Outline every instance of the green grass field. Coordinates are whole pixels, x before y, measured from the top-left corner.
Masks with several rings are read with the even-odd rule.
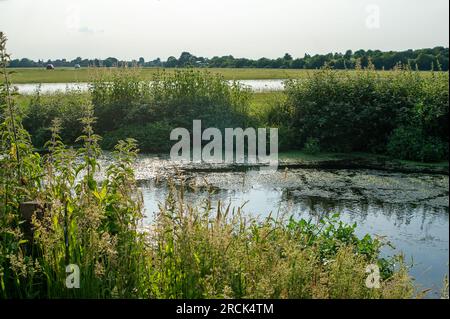
[[[100,70],[106,71],[108,69],[90,68],[83,68],[79,69],[67,68],[57,68],[54,70],[46,70],[42,68],[10,68],[11,76],[11,81],[16,84],[31,83],[59,83],[82,82],[88,82],[94,74]],[[274,69],[266,69],[244,68],[240,69],[224,68],[207,68],[209,72],[221,74],[226,80],[246,80],[269,79],[278,79],[301,78],[306,76],[315,70]],[[138,70],[144,79],[151,80],[154,74],[164,69],[156,68],[143,68]],[[174,72],[175,69],[166,69],[167,72]],[[340,71],[343,72],[355,72],[353,71]],[[389,71],[379,71],[382,72],[391,72]]]
[[[17,84],[26,83],[56,83],[79,82],[88,82],[94,72],[96,72],[100,69],[84,68],[80,69],[66,68],[58,68],[54,70],[47,70],[40,68],[10,68],[12,82]],[[262,79],[276,79],[299,78],[305,76],[311,70],[294,70],[272,69],[222,69],[212,68],[207,70],[213,73],[219,73],[229,80]],[[144,68],[139,70],[144,79],[151,79],[153,75],[163,69],[155,68]],[[167,69],[166,72],[173,72],[175,69]]]

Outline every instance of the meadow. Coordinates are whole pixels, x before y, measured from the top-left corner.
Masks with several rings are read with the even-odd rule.
[[[74,68],[57,68],[53,70],[47,70],[43,68],[10,68],[12,82],[17,84],[26,83],[60,83],[83,82],[88,82],[92,79],[93,73],[100,72],[108,73],[108,69],[90,68],[72,69]],[[267,79],[276,79],[297,78],[305,76],[308,71],[304,70],[265,69],[252,69],[248,68],[240,69],[214,68],[210,68],[206,70],[222,75],[226,80]],[[171,73],[176,69],[146,68],[139,68],[137,72],[139,73],[143,80],[151,80],[154,75],[164,70]],[[116,69],[112,68],[109,71]]]
[[[61,67],[53,70],[47,70],[43,68],[7,68],[10,73],[11,81],[16,84],[39,83],[64,83],[89,82],[96,73],[100,72],[109,73],[119,70],[116,68],[84,68],[78,69]],[[282,79],[293,79],[304,78],[318,70],[290,69],[268,69],[246,68],[203,68],[195,70],[206,70],[212,73],[223,76],[227,80],[259,80]],[[136,72],[138,72],[140,77],[144,80],[151,80],[157,74],[163,71],[173,73],[177,70],[184,70],[180,68],[170,68],[166,69],[158,68],[138,68]],[[380,74],[388,74],[392,71],[376,71]],[[355,71],[348,70],[346,71],[339,71],[345,73],[351,73]],[[423,71],[422,74],[430,74],[430,72]]]

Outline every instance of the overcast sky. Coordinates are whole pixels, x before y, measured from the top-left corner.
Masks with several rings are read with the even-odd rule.
[[[343,52],[348,49],[361,49],[400,50],[449,45],[449,0],[125,0],[0,0],[0,30],[6,33],[9,39],[8,47],[14,58],[26,57],[36,59],[73,58],[80,56],[87,58],[104,58],[112,56],[122,59],[133,59],[141,56],[148,60],[158,57],[165,59],[171,55],[178,56],[183,51],[188,51],[195,55],[208,57],[231,54],[237,57],[259,58],[263,56],[272,58],[281,56],[287,51],[295,57],[302,57],[306,53],[312,54],[334,52]]]

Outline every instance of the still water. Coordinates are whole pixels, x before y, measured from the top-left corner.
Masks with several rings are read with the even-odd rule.
[[[67,89],[74,90],[86,91],[90,85],[87,83],[43,83],[41,84],[16,84],[15,86],[20,94],[32,94],[40,87],[41,93],[54,93],[59,91],[62,92],[66,91]],[[239,82],[243,85],[248,87],[254,92],[261,92],[278,91],[283,90],[283,80],[271,79],[269,80],[240,80]]]

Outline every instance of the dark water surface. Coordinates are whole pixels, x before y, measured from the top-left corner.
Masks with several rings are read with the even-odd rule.
[[[89,87],[88,83],[79,82],[81,83],[48,83],[36,84],[32,83],[26,84],[16,84],[15,87],[17,87],[19,93],[24,94],[33,94],[39,87],[42,93],[49,94],[47,93],[63,92],[68,89],[73,90],[87,91]],[[266,80],[238,80],[241,84],[248,87],[254,92],[259,92],[280,91],[284,89],[283,80],[273,79]]]

